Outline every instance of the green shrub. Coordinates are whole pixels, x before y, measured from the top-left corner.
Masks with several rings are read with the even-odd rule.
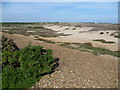
[[[2,51],[15,51],[20,49],[15,45],[15,44],[12,39],[9,39],[3,36],[2,37]]]
[[[51,73],[53,70],[53,68],[55,64],[54,62],[55,60],[52,56],[52,51],[50,50],[44,50],[43,47],[37,46],[30,46],[30,45],[26,47],[21,49],[22,50],[17,49],[19,50],[12,51],[9,49],[4,49],[2,53],[2,69],[3,67],[2,74],[2,87],[5,88],[28,88],[34,85],[43,75]],[[6,48],[5,46],[4,48]]]

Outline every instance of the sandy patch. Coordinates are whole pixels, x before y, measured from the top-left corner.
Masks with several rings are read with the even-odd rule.
[[[25,31],[31,33],[33,32],[37,32],[35,31]]]
[[[117,31],[115,30],[105,30],[93,31],[91,30],[95,28],[93,27],[80,27],[68,26],[54,25],[50,26],[46,25],[43,27],[50,29],[51,29],[58,32],[59,33],[70,34],[72,35],[66,36],[61,36],[53,38],[44,38],[50,40],[51,40],[55,42],[68,42],[73,43],[77,42],[78,43],[82,43],[89,42],[93,44],[93,46],[98,47],[100,47],[108,49],[115,51],[119,50],[118,49],[118,39],[113,36],[109,36],[113,33]],[[107,41],[111,41],[115,42],[114,44],[104,43],[94,41],[92,41],[97,39],[102,39]],[[104,34],[99,34],[102,32]],[[75,29],[75,30],[72,29],[76,28]]]

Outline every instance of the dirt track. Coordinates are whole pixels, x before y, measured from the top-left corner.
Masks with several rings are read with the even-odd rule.
[[[116,57],[111,56],[107,55],[94,55],[89,52],[82,52],[78,50],[69,49],[55,45],[55,44],[44,43],[44,42],[34,40],[32,37],[18,35],[14,35],[8,34],[3,33],[3,35],[13,39],[17,45],[21,48],[26,46],[30,41],[32,44],[33,45],[38,45],[43,46],[48,49],[48,48],[53,50],[53,56],[60,59],[59,63],[60,63],[58,70],[53,73],[49,75],[44,76],[40,81],[41,82],[37,83],[35,87],[39,87],[50,88],[48,87],[55,88],[74,88],[72,87],[79,88],[113,88],[118,87],[118,58]]]

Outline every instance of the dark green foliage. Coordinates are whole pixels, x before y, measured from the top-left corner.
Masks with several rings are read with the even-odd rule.
[[[7,37],[2,36],[2,51],[15,51],[20,49],[15,45],[15,42],[14,44],[12,39],[5,38]]]
[[[4,47],[2,55],[3,59],[2,57],[2,69],[3,67],[2,74],[2,87],[5,88],[28,88],[34,85],[43,75],[51,73],[53,70],[53,68],[55,64],[54,62],[55,60],[52,56],[52,51],[50,50],[46,50],[42,48],[44,47],[36,46],[30,46],[30,45],[20,50],[19,49],[15,50],[11,50],[11,46],[10,49],[6,49],[7,48],[5,47]],[[4,42],[5,46],[7,42]],[[6,40],[4,41],[9,41],[7,40]],[[14,46],[12,47],[16,48]],[[15,44],[11,44],[13,45]]]

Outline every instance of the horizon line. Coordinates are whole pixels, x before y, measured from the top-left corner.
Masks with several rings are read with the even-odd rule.
[[[119,22],[112,22],[114,23],[108,22],[64,22],[54,21],[50,21],[46,22],[48,21],[44,22],[42,22],[38,21],[40,22],[36,21],[30,21],[32,22],[28,21],[3,21],[5,22],[0,22],[1,23],[94,23],[98,24],[96,23],[103,24],[120,24]]]

